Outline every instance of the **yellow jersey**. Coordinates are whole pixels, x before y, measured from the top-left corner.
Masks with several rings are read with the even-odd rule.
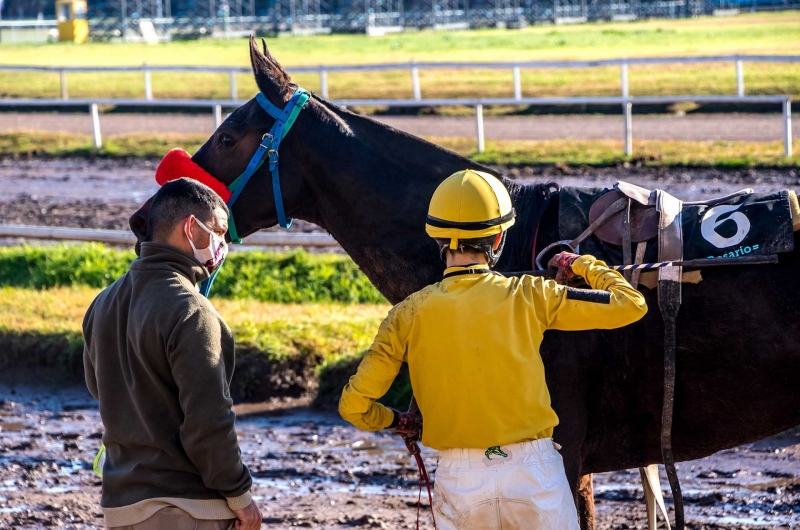
[[[645,300],[620,274],[591,256],[583,256],[573,261],[572,270],[587,281],[593,290],[575,289],[558,284],[553,280],[530,276],[507,277],[491,272],[486,265],[447,268],[442,281],[421,290],[395,306],[381,325],[375,340],[341,395],[339,410],[343,418],[362,430],[377,431],[388,427],[393,419],[393,411],[375,401],[386,393],[404,362],[408,362],[412,388],[424,420],[422,443],[436,450],[451,448],[486,448],[551,436],[558,419],[552,408],[539,349],[546,329],[578,330],[619,328],[639,320],[647,311]]]

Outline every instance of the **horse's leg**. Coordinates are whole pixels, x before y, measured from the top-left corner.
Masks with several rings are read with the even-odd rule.
[[[567,451],[566,446],[561,449],[567,479],[573,494],[580,524],[581,530],[594,530],[594,504],[593,499],[592,476],[588,475],[583,476],[581,472],[581,460],[579,456],[579,450]]]
[[[595,507],[594,502],[593,479],[592,474],[580,476],[577,494],[577,508],[581,530],[594,530],[595,526]]]

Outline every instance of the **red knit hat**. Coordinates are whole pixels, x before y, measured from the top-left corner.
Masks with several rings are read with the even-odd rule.
[[[168,182],[183,177],[194,179],[208,186],[213,190],[227,203],[233,193],[228,189],[224,183],[212,176],[191,160],[191,157],[184,149],[176,148],[169,151],[161,161],[155,173],[155,178],[159,185],[163,185]]]

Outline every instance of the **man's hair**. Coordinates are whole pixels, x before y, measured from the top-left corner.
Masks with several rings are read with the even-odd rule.
[[[148,214],[148,241],[166,239],[177,224],[192,215],[205,224],[212,220],[214,210],[219,208],[228,213],[227,205],[223,201],[211,188],[197,181],[185,177],[165,183],[155,195]]]
[[[446,239],[436,238],[435,240],[443,252],[447,250],[458,253],[459,252],[485,252],[487,248],[491,249],[495,242],[497,235],[485,236],[487,237],[468,239],[459,239],[459,247],[455,250],[449,249],[450,239]]]

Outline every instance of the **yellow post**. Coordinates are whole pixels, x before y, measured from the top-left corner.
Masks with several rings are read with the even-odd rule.
[[[56,0],[56,11],[58,23],[59,40],[63,42],[69,42],[82,43],[86,41],[88,36],[87,4],[86,0]]]

